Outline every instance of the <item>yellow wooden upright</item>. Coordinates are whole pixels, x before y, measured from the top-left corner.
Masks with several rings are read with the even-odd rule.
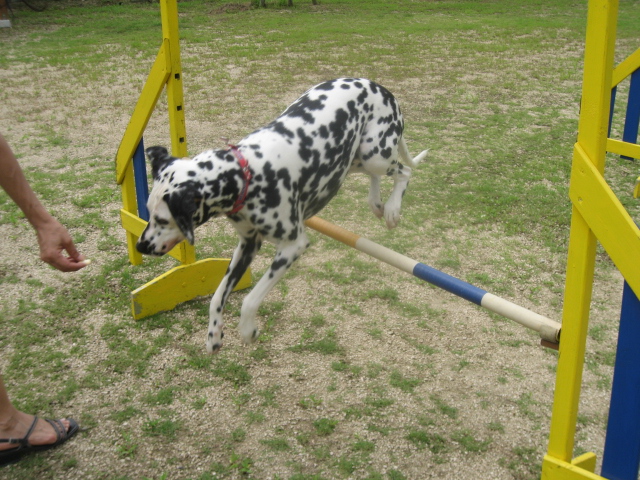
[[[602,479],[595,472],[595,456],[592,452],[573,459],[574,442],[586,344],[596,253],[596,242],[600,242],[635,293],[640,294],[640,232],[603,177],[606,151],[637,151],[638,146],[608,139],[608,132],[611,90],[623,78],[615,78],[613,65],[618,9],[618,0],[589,0],[583,82],[578,139],[574,147],[571,180],[569,195],[572,203],[572,217],[563,310],[562,331],[548,449],[542,465],[542,480],[559,480]],[[637,52],[619,66],[616,73],[618,77],[632,65],[640,66],[640,56]]]
[[[187,156],[186,132],[179,41],[177,0],[160,0],[163,40],[160,48],[122,139],[116,155],[116,181],[121,185],[123,205],[121,212],[121,221],[127,236],[127,245],[130,262],[135,265],[142,263],[142,255],[134,248],[147,223],[138,214],[132,158],[162,92],[166,86],[172,154],[178,158]],[[195,248],[184,241],[168,253],[182,263],[132,292],[131,299],[132,315],[137,319],[162,311],[172,309],[179,303],[201,295],[213,294],[229,265],[229,259],[207,259],[196,262]],[[235,289],[241,289],[250,286],[250,273],[248,270]]]

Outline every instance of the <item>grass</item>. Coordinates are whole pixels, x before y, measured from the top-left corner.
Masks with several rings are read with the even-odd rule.
[[[163,259],[146,259],[142,266],[129,265],[119,217],[120,193],[114,181],[113,156],[159,45],[161,24],[156,3],[58,0],[43,15],[16,7],[13,28],[0,30],[1,111],[2,133],[9,139],[40,199],[69,229],[78,247],[95,261],[79,275],[61,275],[38,264],[34,234],[15,205],[0,192],[0,289],[0,366],[14,402],[21,409],[47,416],[74,415],[85,428],[66,450],[33,457],[6,471],[8,478],[118,478],[166,478],[409,479],[428,471],[444,479],[453,470],[473,467],[477,476],[524,480],[538,477],[546,445],[557,355],[541,350],[536,336],[310,231],[311,247],[259,309],[261,336],[254,347],[242,347],[235,331],[244,294],[232,294],[227,305],[225,347],[215,358],[203,353],[209,301],[204,297],[136,323],[130,317],[130,292],[175,264]],[[293,9],[275,0],[265,9],[249,8],[250,2],[189,0],[179,4],[189,152],[218,145],[220,135],[236,139],[273,118],[302,91],[320,80],[343,75],[371,77],[392,89],[404,110],[409,149],[431,148],[430,157],[416,172],[404,199],[402,224],[391,232],[373,219],[366,205],[367,179],[354,176],[321,215],[381,244],[555,318],[560,317],[570,211],[567,193],[580,90],[586,3],[570,0],[500,1],[320,0],[318,7],[305,0],[295,0]],[[600,250],[584,378],[585,412],[580,414],[576,451],[601,451],[606,392],[611,387],[620,281],[605,254]],[[197,256],[229,257],[237,241],[232,231],[219,220],[197,231]],[[633,217],[639,218],[640,206],[629,194],[638,165],[610,157],[606,177]],[[622,1],[617,43],[620,56],[636,50],[640,5]],[[145,143],[168,143],[164,94],[145,134]],[[265,271],[274,248],[265,244],[253,272]],[[625,87],[620,88],[613,132],[619,131]],[[475,456],[487,458],[492,470],[483,471]],[[177,442],[188,463],[174,451]]]

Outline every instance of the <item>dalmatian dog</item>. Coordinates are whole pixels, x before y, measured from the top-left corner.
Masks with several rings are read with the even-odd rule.
[[[239,243],[233,254],[227,271],[211,300],[206,348],[213,353],[221,349],[223,336],[223,309],[228,297],[266,240],[276,244],[276,254],[271,266],[243,301],[238,329],[244,343],[251,343],[257,338],[256,315],[262,300],[309,245],[303,222],[319,212],[335,196],[349,171],[370,175],[369,205],[375,215],[384,219],[389,228],[395,227],[399,221],[402,198],[413,168],[426,156],[427,150],[412,158],[403,137],[403,118],[397,101],[387,89],[369,80],[353,78],[342,78],[322,83],[307,91],[272,122],[248,135],[237,144],[221,149],[205,151],[191,159],[173,158],[164,147],[148,147],[146,154],[151,163],[154,182],[148,201],[150,221],[136,244],[142,254],[161,256],[184,240],[194,244],[194,229],[213,217],[226,216],[239,235]],[[393,177],[394,185],[389,199],[383,204],[380,197],[380,180],[383,175]]]

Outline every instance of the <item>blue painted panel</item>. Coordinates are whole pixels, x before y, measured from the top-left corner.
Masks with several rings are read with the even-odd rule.
[[[638,133],[640,125],[640,70],[636,70],[631,76],[629,94],[623,134],[623,141],[634,144],[637,144]],[[631,157],[622,156],[621,158],[632,160]]]
[[[624,287],[617,351],[609,415],[602,466],[602,476],[611,480],[638,480],[640,465],[640,307],[640,302],[626,281]]]
[[[146,205],[149,196],[147,176],[145,163],[145,159],[143,139],[141,138],[140,142],[137,147],[133,157],[133,163],[136,192],[136,196],[138,208],[138,216],[145,221],[149,221],[149,212]]]

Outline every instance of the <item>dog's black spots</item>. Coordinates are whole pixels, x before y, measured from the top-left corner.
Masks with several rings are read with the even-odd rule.
[[[342,182],[342,172],[335,172],[331,177],[331,179],[327,182],[326,189],[327,193],[331,198],[337,194]]]
[[[290,178],[284,173],[280,171],[276,172],[272,167],[271,163],[267,162],[263,168],[265,185],[261,188],[262,196],[261,204],[263,205],[262,210],[265,214],[268,210],[277,208],[280,204],[281,200],[280,189],[280,178],[284,177],[286,186],[290,184]]]
[[[368,105],[364,103],[369,95],[367,91],[363,89],[361,93],[358,95],[357,100],[358,105],[360,105],[364,104],[362,109],[366,112],[370,111],[369,110],[369,106]],[[362,87],[361,83],[358,88],[362,88]]]
[[[169,224],[169,221],[165,219],[161,218],[157,216],[154,216],[154,220],[158,225],[165,226]]]
[[[283,223],[279,220],[276,224],[274,232],[272,234],[273,237],[277,239],[282,239],[287,231],[283,228]]]
[[[254,329],[252,335],[252,339],[256,339],[258,335],[258,330],[256,329]]]
[[[370,154],[367,155],[362,158],[365,160],[366,160],[374,156],[379,154],[380,150],[378,146],[376,146],[371,150]]]
[[[341,142],[344,137],[344,133],[347,128],[347,124],[349,117],[348,113],[342,109],[338,109],[335,114],[334,121],[329,123],[329,129],[331,133],[331,136],[334,140],[336,144]]]
[[[298,231],[294,230],[292,230],[288,238],[289,241],[295,241],[298,237],[300,233]]]
[[[308,148],[308,147],[313,145],[313,138],[311,135],[307,135],[307,132],[301,127],[297,129],[296,133],[298,137],[300,140],[300,144],[303,146]]]
[[[314,142],[312,137],[306,134],[305,130],[301,126],[296,132],[299,139],[299,148],[298,153],[301,159],[305,161],[305,162],[309,162],[312,158],[317,157],[317,152],[311,148]]]
[[[278,170],[277,175],[279,182],[281,182],[283,186],[287,191],[291,191],[291,175],[288,169],[284,168]]]
[[[377,85],[377,87],[383,99],[383,104],[386,106],[392,106],[394,111],[397,111],[397,105],[395,99],[391,93],[385,88],[379,85]]]
[[[324,103],[328,96],[322,94],[318,99],[312,100],[308,94],[304,95],[286,109],[282,116],[293,118],[298,117],[302,118],[306,123],[313,124],[315,121],[315,116],[312,112],[324,109],[325,103]]]
[[[327,126],[323,125],[318,129],[318,132],[321,138],[326,140],[327,139],[329,138],[330,134],[329,130],[328,130]]]
[[[194,171],[189,171],[188,174],[191,177],[195,177],[197,173]]]
[[[289,263],[289,259],[285,258],[281,258],[281,259],[274,260],[274,261],[271,266],[272,273],[282,268],[287,266]]]
[[[265,156],[263,154],[261,151],[261,146],[256,144],[252,144],[248,147],[252,149],[254,154],[257,157],[255,158],[261,159]]]
[[[348,101],[347,105],[349,112],[349,120],[352,121],[357,122],[360,116],[360,112],[356,106],[356,102],[352,101]]]
[[[213,332],[209,332],[208,335],[208,336],[210,339],[214,337],[214,333]],[[214,327],[217,323],[218,322],[214,322]]]
[[[340,87],[345,90],[349,90],[351,87],[350,85],[346,84],[342,84]]]
[[[385,124],[389,124],[393,122],[394,118],[392,114],[389,115],[384,117],[380,117],[378,120],[378,125]]]
[[[284,137],[287,138],[292,139],[296,136],[295,135],[291,130],[287,129],[281,121],[275,121],[270,125],[272,130]]]
[[[204,170],[208,170],[209,171],[213,169],[213,162],[211,161],[201,161],[203,162],[198,162],[198,167],[199,167]],[[191,176],[191,171],[190,174]]]
[[[380,154],[383,158],[387,159],[391,158],[393,151],[394,150],[390,147],[384,149],[382,149],[380,153]]]
[[[314,87],[314,90],[330,91],[334,89],[335,87],[336,80],[330,80],[332,81],[327,81]]]
[[[225,335],[224,332],[221,332],[221,339],[223,339]]]

